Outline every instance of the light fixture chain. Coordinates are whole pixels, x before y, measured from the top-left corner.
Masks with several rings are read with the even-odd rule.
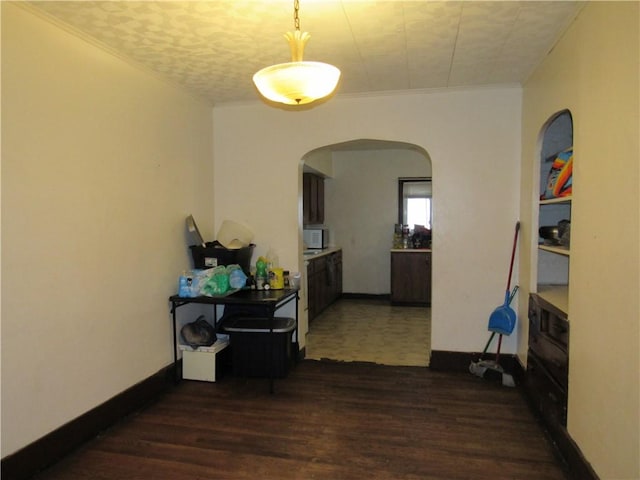
[[[300,30],[299,9],[299,0],[294,0],[294,25],[296,30],[298,31]]]

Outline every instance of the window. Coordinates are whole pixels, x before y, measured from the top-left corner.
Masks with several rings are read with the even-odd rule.
[[[398,178],[399,196],[398,223],[409,226],[412,230],[415,225],[421,225],[431,230],[432,210],[432,185],[431,178],[425,177],[417,177],[413,178]]]

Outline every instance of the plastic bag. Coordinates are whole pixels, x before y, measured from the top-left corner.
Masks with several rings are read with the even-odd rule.
[[[208,296],[218,296],[226,293],[229,288],[229,276],[225,266],[218,266],[210,269],[210,273],[208,278],[201,289],[201,294]]]
[[[179,278],[178,296],[186,298],[193,298],[199,296],[201,291],[201,284],[202,286],[208,277],[207,270],[194,269],[184,273]]]
[[[229,284],[232,289],[240,289],[245,287],[247,279],[247,276],[239,265],[236,264],[227,266],[227,272],[229,275]]]
[[[196,321],[184,325],[181,329],[181,335],[184,342],[188,345],[195,349],[201,346],[211,346],[216,342],[217,336],[213,327],[208,323],[202,314]]]

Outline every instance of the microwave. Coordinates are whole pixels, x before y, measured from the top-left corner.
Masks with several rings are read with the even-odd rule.
[[[323,249],[327,247],[329,242],[329,233],[328,229],[322,228],[309,228],[303,230],[303,239],[307,249]]]

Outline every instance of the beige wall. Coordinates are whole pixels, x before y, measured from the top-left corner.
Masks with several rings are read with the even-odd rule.
[[[176,291],[177,275],[189,265],[184,219],[189,212],[195,214],[205,235],[210,236],[213,227],[212,182],[212,108],[6,1],[2,5],[2,453],[4,457],[160,370],[172,361],[172,342],[167,298]]]
[[[304,161],[305,167],[309,167],[316,173],[324,177],[333,177],[333,159],[332,150],[322,148],[314,151],[305,156]]]
[[[488,339],[487,324],[489,313],[503,301],[514,224],[518,216],[521,98],[520,88],[495,87],[483,89],[333,99],[327,103],[307,111],[289,112],[257,104],[216,106],[214,110],[215,216],[218,224],[226,218],[236,219],[252,227],[256,234],[256,255],[275,249],[281,263],[290,270],[300,269],[302,244],[299,216],[301,184],[301,159],[309,152],[320,147],[357,139],[391,140],[414,144],[428,152],[431,158],[434,182],[434,257],[433,261],[432,346],[435,350],[480,351]],[[515,352],[517,332],[505,340],[504,352]]]
[[[637,2],[593,2],[588,4],[566,34],[525,86],[523,104],[523,158],[522,205],[523,235],[531,241],[523,246],[521,284],[525,294],[534,288],[533,233],[537,171],[538,139],[542,125],[556,112],[568,107],[573,115],[575,160],[574,165],[574,191],[572,208],[569,316],[571,328],[569,378],[568,431],[602,479],[640,479],[639,408],[640,351],[639,310],[639,146],[639,6]],[[526,337],[522,337],[519,352],[523,358],[526,354]],[[521,315],[526,312],[526,295],[522,295],[520,305]]]

